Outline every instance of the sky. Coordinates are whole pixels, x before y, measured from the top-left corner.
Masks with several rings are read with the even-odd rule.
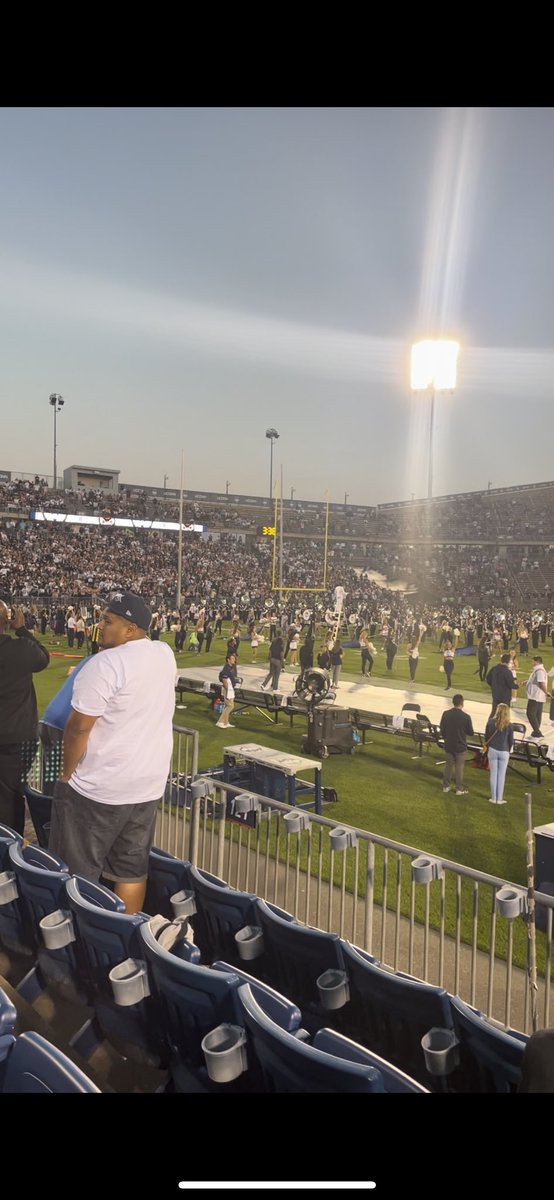
[[[270,488],[270,443],[264,431],[276,427],[272,479],[283,477],[284,496],[375,504],[427,495],[430,395],[410,391],[410,345],[423,337],[450,337],[460,342],[456,391],[436,395],[433,456],[434,495],[554,479],[550,438],[554,389],[553,308],[554,272],[554,108],[31,108],[0,109],[0,264],[1,384],[0,469],[53,474],[53,414],[48,395],[58,391],[66,402],[58,420],[58,473],[71,464],[120,468],[120,481],[178,488],[182,449],[186,489],[267,495]]]

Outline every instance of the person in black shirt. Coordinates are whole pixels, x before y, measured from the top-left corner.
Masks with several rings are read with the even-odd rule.
[[[343,657],[343,649],[340,641],[338,640],[330,651],[330,662],[333,672],[332,682],[334,687],[338,686],[340,676]]]
[[[280,675],[284,665],[284,643],[283,638],[279,635],[272,640],[270,647],[269,658],[270,658],[269,671],[265,679],[261,685],[261,689],[264,690],[271,679],[271,690],[276,691],[278,688]]]
[[[23,788],[27,772],[36,753],[38,726],[37,700],[31,675],[46,668],[49,662],[49,654],[26,628],[22,611],[16,608],[10,621],[10,612],[6,604],[0,600],[0,822],[23,835],[25,814]],[[17,637],[11,638],[8,632],[10,625]]]
[[[397,645],[393,639],[391,634],[389,633],[385,642],[384,647],[386,655],[386,666],[388,671],[391,671],[397,651]]]
[[[499,704],[510,706],[512,702],[512,693],[517,690],[518,685],[509,666],[510,660],[510,653],[502,655],[501,662],[492,668],[486,676],[486,682],[491,687],[492,695],[492,708],[490,716],[493,717]]]
[[[481,681],[485,681],[490,655],[489,643],[486,635],[484,633],[478,644],[478,667],[479,677]]]
[[[443,792],[449,793],[453,769],[455,769],[456,795],[462,795],[467,794],[467,789],[463,788],[465,757],[467,750],[467,737],[474,734],[471,718],[463,712],[464,697],[460,694],[455,694],[452,701],[453,707],[442,714],[440,725],[440,732],[444,742],[446,760],[443,778]]]

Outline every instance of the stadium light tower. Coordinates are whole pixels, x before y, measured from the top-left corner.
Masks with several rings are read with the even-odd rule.
[[[265,435],[270,441],[270,470],[269,493],[269,498],[271,503],[273,493],[273,441],[279,439],[279,432],[274,428],[272,427],[267,429]]]
[[[52,393],[49,397],[49,404],[53,409],[54,425],[53,448],[53,487],[55,491],[57,487],[57,427],[56,423],[57,419],[57,414],[64,405],[64,399],[59,393]]]
[[[432,499],[433,489],[433,449],[435,392],[454,391],[456,386],[456,373],[459,343],[451,340],[440,339],[420,341],[412,346],[411,357],[411,389],[415,392],[430,392],[431,402],[429,433],[428,478],[428,500]]]

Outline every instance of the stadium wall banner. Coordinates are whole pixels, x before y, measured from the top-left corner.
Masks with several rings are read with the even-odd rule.
[[[11,472],[9,471],[0,470],[0,483],[6,483],[11,481]]]
[[[83,525],[169,531],[179,531],[179,523],[146,519],[135,519],[116,517],[107,517],[85,514],[73,514],[37,511],[33,511],[29,514],[31,520]],[[182,528],[184,532],[204,533],[204,525],[193,523],[183,523]]]

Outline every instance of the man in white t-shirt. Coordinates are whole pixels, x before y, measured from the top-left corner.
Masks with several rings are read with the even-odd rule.
[[[113,882],[115,892],[124,901],[128,913],[139,911],[144,900],[150,848],[153,842],[157,808],[165,788],[172,752],[172,726],[175,702],[174,687],[176,664],[173,652],[166,643],[147,638],[152,613],[142,598],[130,592],[114,592],[100,619],[100,645],[103,651],[87,663],[87,670],[80,673],[73,689],[71,713],[64,731],[64,772],[54,792],[49,848],[66,862],[70,871],[96,881],[102,876]]]
[[[533,656],[533,669],[526,684],[527,706],[526,712],[528,720],[532,728],[532,738],[541,738],[540,726],[542,717],[544,700],[547,694],[547,674],[543,664],[541,656]]]

